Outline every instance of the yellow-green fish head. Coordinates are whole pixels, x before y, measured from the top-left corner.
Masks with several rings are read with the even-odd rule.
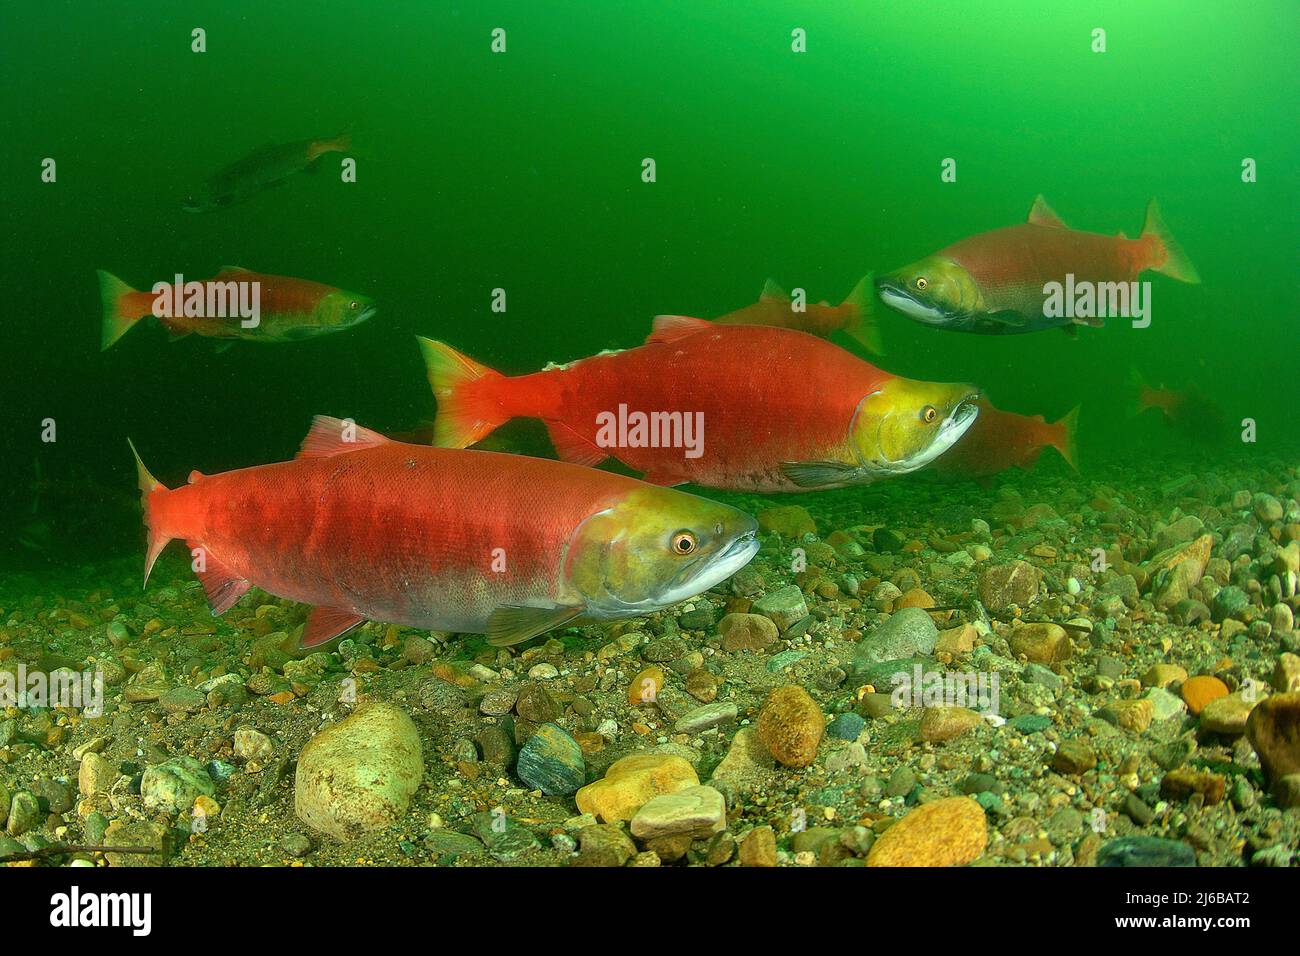
[[[975,386],[963,383],[936,383],[895,377],[859,403],[852,427],[852,438],[863,469],[873,476],[882,477],[915,471],[930,463],[959,440],[977,417],[979,392]]]
[[[916,320],[928,325],[949,325],[985,311],[984,297],[978,283],[965,268],[948,258],[932,255],[896,271],[877,277],[876,287],[882,301]]]
[[[628,493],[583,521],[571,537],[565,561],[566,579],[592,618],[607,619],[642,614],[669,607],[712,588],[745,566],[759,549],[756,520],[740,510],[676,490],[649,486]]]
[[[314,310],[314,323],[321,331],[328,332],[345,330],[356,326],[373,316],[377,310],[373,300],[366,296],[340,289],[336,289],[323,297],[318,301]]]

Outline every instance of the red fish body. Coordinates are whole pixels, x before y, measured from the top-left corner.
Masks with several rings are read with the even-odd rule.
[[[938,471],[980,477],[991,476],[1013,467],[1029,470],[1034,467],[1043,449],[1049,446],[1056,448],[1071,466],[1076,468],[1075,433],[1078,411],[1077,407],[1057,422],[1047,423],[1041,415],[1027,416],[996,409],[985,400],[981,400],[979,416],[963,438],[947,453],[937,460],[934,467]]]
[[[651,488],[632,478],[551,461],[477,451],[470,452],[402,444],[368,431],[331,419],[318,419],[294,461],[257,466],[209,476],[193,473],[189,484],[169,490],[156,483],[141,466],[141,485],[149,531],[147,571],[170,538],[187,541],[214,613],[222,613],[252,586],[315,607],[302,643],[312,646],[371,618],[422,628],[484,633],[499,608],[569,608],[599,618],[610,609],[581,594],[571,566],[580,558],[574,533],[590,518],[635,498],[666,511],[698,509],[710,527],[734,522],[741,537],[753,520],[734,509],[667,489]]]
[[[900,379],[819,338],[787,329],[753,326],[718,326],[700,319],[660,317],[646,345],[624,351],[602,354],[529,375],[509,379],[429,339],[422,341],[438,406],[437,443],[459,448],[473,443],[513,417],[535,417],[545,421],[561,458],[592,466],[611,456],[644,473],[648,482],[669,485],[687,482],[731,490],[790,491],[808,487],[791,474],[790,463],[836,463],[846,471],[834,483],[853,483],[866,459],[854,435],[861,403],[896,382],[919,387],[930,384]],[[602,422],[663,413],[685,424],[700,423],[698,450],[669,441],[646,444],[602,441]],[[934,404],[961,404],[971,393],[970,386],[946,387]]]

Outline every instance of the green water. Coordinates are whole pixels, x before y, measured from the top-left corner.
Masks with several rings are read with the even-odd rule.
[[[87,562],[139,552],[128,434],[162,481],[290,457],[315,413],[342,415],[381,429],[408,428],[435,411],[413,335],[435,335],[500,370],[518,372],[640,342],[657,312],[715,316],[754,301],[765,276],[837,302],[864,272],[895,268],[973,233],[1021,221],[1039,192],[1073,228],[1136,235],[1151,195],[1204,279],[1197,287],[1152,275],[1154,323],[1143,331],[1114,320],[1103,330],[988,338],[927,329],[891,312],[883,317],[889,371],[914,377],[978,382],[1001,407],[1054,419],[1079,402],[1084,470],[1163,455],[1176,465],[1276,453],[1296,447],[1296,50],[1300,23],[1293,3],[822,3],[675,3],[215,2],[8,2],[0,10],[0,202],[7,307],[2,521],[5,563],[35,567],[57,555]],[[378,300],[379,315],[349,333],[288,345],[239,344],[222,355],[196,336],[170,345],[158,327],[138,329],[101,355],[96,268],[141,287],[177,274],[199,279],[230,263],[355,289]],[[342,184],[332,166],[210,216],[183,213],[180,201],[218,168],[263,144],[330,136],[352,127],[358,182]],[[1130,368],[1175,389],[1195,385],[1222,410],[1227,429],[1208,443],[1170,432],[1157,415],[1128,418]],[[13,547],[17,532],[38,517],[50,524],[43,548]],[[47,484],[61,483],[32,514],[36,466]],[[1235,423],[1255,418],[1259,441],[1242,445]],[[207,53],[190,52],[193,28],[207,30]],[[491,312],[492,289],[506,289],[508,311]],[[792,29],[806,30],[807,53],[791,52]],[[41,161],[57,160],[57,182],[41,182]],[[506,29],[507,53],[489,49],[495,27]],[[1257,161],[1258,182],[1242,183],[1241,162]],[[957,182],[940,181],[946,157],[957,160]],[[643,158],[656,160],[657,182],[641,181]],[[1095,27],[1106,29],[1107,52],[1091,52]],[[58,441],[41,442],[43,420],[54,419]]]

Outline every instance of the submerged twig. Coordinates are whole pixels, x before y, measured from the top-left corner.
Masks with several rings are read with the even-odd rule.
[[[0,863],[32,861],[72,853],[106,853],[151,854],[161,855],[161,849],[154,847],[122,846],[98,846],[74,844],[52,844],[52,845],[34,850],[15,851],[6,853],[0,853]]]

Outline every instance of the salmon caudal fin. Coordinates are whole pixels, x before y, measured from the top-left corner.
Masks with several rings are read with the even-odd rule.
[[[504,378],[501,374],[478,363],[441,342],[422,337],[417,337],[426,366],[428,379],[438,403],[437,415],[434,422],[433,443],[438,447],[465,448],[481,440],[508,419],[481,386]]]
[[[103,314],[101,337],[101,351],[107,350],[144,316],[132,313],[130,306],[130,298],[136,291],[116,277],[103,270],[97,270]]]
[[[143,512],[143,519],[147,534],[147,545],[144,576],[145,585],[158,556],[172,538],[159,528],[153,513],[153,506],[159,494],[164,494],[168,491],[151,475],[143,463],[132,442],[128,438],[128,444],[131,449],[135,462]]]
[[[1141,238],[1154,238],[1163,252],[1163,261],[1158,265],[1153,265],[1154,271],[1183,282],[1195,284],[1201,281],[1194,266],[1177,240],[1173,237],[1161,216],[1156,200],[1152,198],[1148,204],[1145,222]],[[1154,257],[1160,260],[1160,252]]]
[[[883,340],[877,319],[878,313],[875,307],[875,288],[873,275],[869,273],[861,278],[841,304],[853,307],[854,317],[844,330],[860,344],[874,354],[884,355]]]
[[[1079,472],[1077,453],[1077,424],[1080,408],[1076,406],[1064,416],[1053,424],[1054,437],[1051,443],[1074,470]]]

